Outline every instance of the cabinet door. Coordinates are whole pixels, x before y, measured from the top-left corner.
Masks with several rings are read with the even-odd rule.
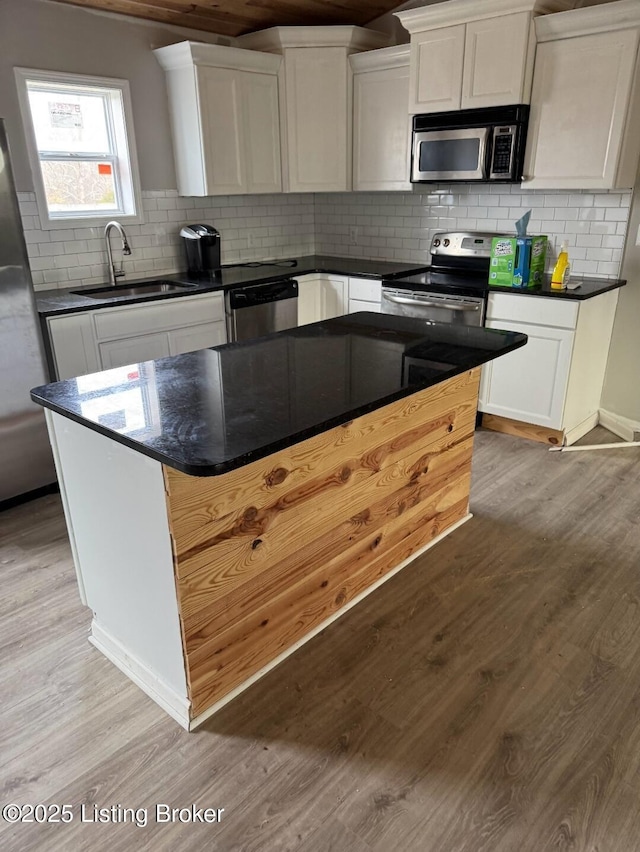
[[[531,20],[529,12],[524,12],[471,22],[466,25],[463,80],[462,78],[462,108],[472,108],[529,102],[529,92],[524,92],[525,74],[528,55],[528,48]]]
[[[279,114],[278,97],[278,81],[276,76],[258,73],[242,72],[243,115],[244,119],[244,152],[247,176],[247,193],[273,193],[282,191]]]
[[[350,68],[345,51],[341,48],[324,47],[289,48],[285,52],[286,111],[289,187],[291,192],[343,191],[350,188],[351,135],[349,126],[350,100],[348,96]]]
[[[205,323],[191,327],[173,330],[168,333],[169,345],[169,351],[171,355],[175,355],[221,345],[227,342],[226,324],[222,321],[210,323]]]
[[[353,190],[400,190],[410,188],[409,174],[410,122],[407,112],[409,92],[409,66],[354,73]]]
[[[303,276],[298,278],[299,285],[298,296],[298,326],[307,324],[318,321],[322,318],[321,314],[322,310],[322,276]]]
[[[482,370],[481,411],[558,430],[563,428],[563,412],[575,332],[569,330],[495,320],[489,320],[486,326],[528,334],[529,339],[525,346],[484,365]]]
[[[170,355],[169,340],[166,332],[155,334],[150,334],[137,337],[106,342],[99,344],[99,352],[103,370],[160,358]]]
[[[53,317],[47,320],[48,331],[53,357],[56,381],[96,372],[101,369],[94,337],[92,317],[91,313],[79,313],[66,316]]]
[[[460,109],[461,99],[465,34],[465,25],[458,25],[418,33],[411,36],[410,83],[409,111],[413,113],[426,113]]]
[[[207,195],[247,193],[247,180],[244,167],[244,146],[242,92],[243,72],[232,70],[198,66],[197,71],[199,105]]]
[[[622,30],[538,44],[531,101],[531,117],[528,138],[526,173],[531,177],[527,185],[533,188],[611,188],[616,186],[616,178],[632,84],[638,43],[638,30]]]
[[[299,277],[298,316],[298,326],[343,315],[347,312],[347,277],[323,274]]]
[[[332,275],[327,275],[323,277],[321,286],[320,319],[329,319],[335,317],[344,315],[347,311],[347,279],[343,277]]]

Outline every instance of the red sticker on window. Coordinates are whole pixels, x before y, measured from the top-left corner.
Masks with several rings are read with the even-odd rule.
[[[134,371],[127,374],[127,379],[131,381],[139,379],[139,373],[138,371]]]
[[[102,164],[98,164],[98,171],[100,175],[112,175],[112,168],[111,164],[107,163],[106,164],[100,163]]]

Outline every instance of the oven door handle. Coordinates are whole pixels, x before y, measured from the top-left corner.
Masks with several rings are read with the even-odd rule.
[[[400,297],[384,294],[383,298],[393,303],[416,306],[423,307],[435,307],[457,311],[476,311],[480,310],[480,304],[460,304],[448,302],[438,302],[407,298],[408,297]]]

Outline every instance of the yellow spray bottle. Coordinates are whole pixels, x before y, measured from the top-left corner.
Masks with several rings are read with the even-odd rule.
[[[570,266],[568,252],[568,243],[564,240],[561,245],[561,249],[551,277],[551,289],[560,290],[566,289],[570,273]]]

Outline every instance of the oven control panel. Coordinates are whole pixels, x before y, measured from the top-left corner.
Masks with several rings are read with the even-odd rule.
[[[447,257],[465,257],[490,258],[492,239],[496,236],[502,236],[494,233],[482,232],[442,232],[434,235],[430,251],[432,255],[437,256],[440,262]]]

